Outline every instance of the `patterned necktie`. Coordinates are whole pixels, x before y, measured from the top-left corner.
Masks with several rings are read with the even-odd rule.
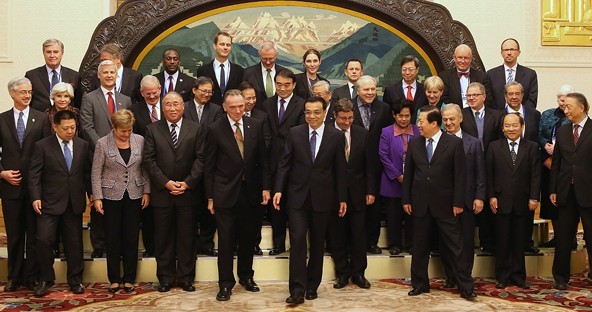
[[[169,85],[167,91],[167,93],[173,91],[174,91],[174,89],[173,76],[169,76]]]
[[[312,160],[314,162],[316,154],[316,140],[317,132],[315,131],[313,131],[310,140],[310,145]]]
[[[220,67],[220,88],[223,96],[226,89],[226,79],[225,68],[224,64],[221,64]]]
[[[240,128],[240,125],[237,121],[234,125],[236,130],[235,129],[234,135],[237,142],[240,153],[242,158],[244,159],[244,140],[242,132]]]
[[[410,101],[413,101],[413,96],[411,90],[412,90],[412,86],[408,85],[410,86],[405,87],[407,88],[406,99]]]
[[[52,76],[51,81],[50,92],[57,83],[59,83],[59,78],[58,74],[56,70],[52,70]]]
[[[346,161],[349,161],[350,151],[350,145],[348,140],[349,136],[348,135],[347,130],[342,129],[343,134],[344,132],[345,138],[345,153]]]
[[[23,112],[19,112],[19,118],[18,116],[16,131],[17,129],[17,134],[20,146],[22,147],[23,146],[25,131],[25,126],[23,118],[24,114]]]
[[[427,151],[428,162],[432,162],[431,161],[433,154],[433,138],[429,138],[428,141],[428,143],[426,147]]]
[[[351,90],[352,88],[351,97],[353,100],[357,95],[357,93],[355,85],[352,85]]]
[[[283,120],[283,119],[285,112],[285,102],[287,102],[283,99],[280,99],[280,106],[278,116],[278,120],[280,124]]]
[[[172,123],[171,126],[171,136],[174,147],[177,148],[178,142],[177,132],[176,129],[177,125],[174,123]]]
[[[506,83],[510,83],[510,82],[514,81],[513,73],[513,69],[507,69],[507,79]]]
[[[369,130],[370,124],[370,118],[371,114],[370,109],[370,105],[363,104],[362,106],[363,108],[363,121],[364,127],[368,130]]]
[[[203,107],[204,105],[199,104],[197,105],[197,109],[198,123],[202,122],[201,121],[203,112]]]
[[[158,116],[156,108],[156,105],[150,105],[152,106],[150,118],[151,118],[151,122],[154,122],[158,121]]]
[[[512,165],[515,166],[516,158],[517,158],[517,154],[515,150],[515,146],[518,144],[516,142],[512,142],[510,143],[511,147],[511,152],[510,150],[512,161]]]
[[[573,134],[574,142],[574,146],[576,146],[578,142],[579,138],[579,130],[578,132],[580,125],[578,124],[574,124],[574,130]]]
[[[63,141],[64,148],[63,146],[64,155],[68,170],[69,171],[71,170],[72,160],[72,153],[68,146],[69,141]]]
[[[112,97],[113,93],[111,92],[107,92],[108,98],[108,108],[111,116],[115,111],[115,104],[113,96]]]
[[[271,75],[271,69],[267,69],[266,82],[265,88],[266,94],[268,98],[273,96],[273,81]]]

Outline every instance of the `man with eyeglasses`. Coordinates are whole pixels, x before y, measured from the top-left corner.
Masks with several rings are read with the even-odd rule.
[[[328,124],[333,124],[335,120],[334,109],[334,103],[331,99],[332,97],[331,86],[329,82],[325,80],[320,80],[313,84],[312,89],[312,95],[317,97],[321,97],[328,103],[327,112],[325,116],[324,122]]]
[[[503,64],[487,71],[487,75],[491,83],[493,98],[493,107],[500,110],[504,110],[506,102],[504,96],[504,86],[508,83],[514,81],[519,82],[522,86],[524,95],[521,101],[522,104],[536,109],[538,94],[538,82],[536,70],[517,64],[517,60],[521,53],[519,44],[517,40],[513,38],[506,38],[501,45],[501,54],[504,60]]]
[[[420,62],[418,58],[412,55],[408,55],[403,57],[400,63],[401,67],[401,73],[402,79],[385,88],[383,97],[383,101],[391,106],[397,103],[404,99],[411,101],[414,105],[410,108],[412,114],[411,119],[412,123],[415,123],[417,111],[420,107],[428,104],[428,102],[423,84],[416,80],[419,72]]]
[[[484,85],[486,98],[485,103],[488,107],[492,107],[491,84],[489,78],[485,72],[471,68],[472,57],[472,51],[470,47],[464,43],[455,48],[453,58],[455,67],[443,70],[437,74],[444,81],[444,91],[441,98],[445,103],[453,103],[461,105],[464,108],[468,107],[468,100],[466,96],[468,85],[474,82],[478,82]]]
[[[202,134],[205,136],[208,130],[208,126],[225,114],[221,106],[210,102],[213,92],[213,80],[207,77],[202,76],[195,79],[192,91],[194,95],[194,99],[185,102],[185,109],[183,114],[186,119],[196,122],[200,126]],[[212,256],[218,256],[214,248],[214,237],[216,230],[216,219],[207,209],[207,200],[204,193],[205,191],[203,181],[199,181],[197,187],[198,200],[197,209],[198,235],[196,253]]]
[[[245,69],[243,75],[243,80],[252,84],[256,90],[257,104],[258,108],[262,108],[263,101],[274,96],[276,91],[275,82],[275,76],[280,70],[284,68],[276,63],[278,55],[278,51],[276,50],[274,42],[270,41],[266,41],[262,43],[258,53],[261,62]]]
[[[195,79],[188,75],[182,72],[180,67],[181,59],[180,52],[175,49],[169,48],[163,52],[162,61],[164,69],[162,72],[155,74],[159,81],[162,87],[161,93],[162,91],[161,99],[169,92],[174,91],[182,95],[184,102],[189,101],[193,95],[192,91],[192,87]]]

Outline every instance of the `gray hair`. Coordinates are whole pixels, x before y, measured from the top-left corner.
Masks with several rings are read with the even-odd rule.
[[[230,89],[232,90],[228,90],[225,92],[223,102],[225,103],[227,98],[231,96],[235,96],[233,97],[240,96],[242,99],[243,97],[242,92],[240,90],[234,89]]]
[[[445,105],[442,110],[442,114],[447,111],[452,110],[456,112],[458,116],[460,116],[462,115],[462,111],[459,105],[457,104],[451,103]]]
[[[100,72],[104,66],[115,66],[117,70],[117,66],[113,61],[109,60],[103,60],[98,66],[98,67],[97,71]]]
[[[467,91],[470,88],[475,87],[479,88],[479,89],[482,94],[486,94],[486,90],[484,85],[478,82],[471,82],[467,88]]]
[[[574,87],[568,84],[565,84],[561,86],[557,92],[557,98],[568,94],[571,93],[575,92]]]
[[[326,93],[330,93],[331,92],[331,88],[330,83],[325,80],[320,80],[316,82],[312,85],[313,90],[316,87],[322,87],[323,89]]]
[[[516,86],[516,85],[520,87],[520,91],[523,92],[524,92],[523,85],[516,81],[512,81],[508,83],[504,86],[504,93],[507,93],[507,90],[509,87]]]
[[[51,99],[53,100],[55,96],[59,93],[63,92],[67,92],[71,100],[72,99],[74,98],[74,90],[71,84],[63,82],[61,82],[53,86],[51,93]]]
[[[8,92],[13,91],[20,85],[27,84],[31,85],[31,83],[29,79],[25,77],[16,77],[12,79],[11,79],[8,84],[7,86],[8,88]]]
[[[272,50],[277,51],[275,47],[275,43],[272,41],[264,41],[261,45],[259,52],[265,50],[265,51]]]
[[[64,45],[61,41],[57,39],[52,38],[44,41],[42,45],[42,51],[47,47],[52,45],[54,44],[58,44],[60,47],[63,54],[64,51]]]
[[[359,89],[360,85],[364,82],[369,82],[373,83],[376,88],[377,83],[376,79],[373,77],[369,75],[363,75],[356,81],[355,85],[356,89]]]
[[[147,75],[143,77],[140,84],[140,88],[141,90],[146,88],[150,86],[155,86],[159,88],[161,87],[159,80],[155,76],[151,75]]]

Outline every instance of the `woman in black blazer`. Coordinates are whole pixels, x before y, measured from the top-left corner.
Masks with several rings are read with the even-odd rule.
[[[322,62],[321,61],[320,51],[313,48],[307,50],[303,56],[303,62],[305,70],[304,72],[296,75],[296,87],[293,93],[304,99],[309,99],[312,95],[312,86],[317,82],[321,80],[327,80],[318,75],[318,71]]]

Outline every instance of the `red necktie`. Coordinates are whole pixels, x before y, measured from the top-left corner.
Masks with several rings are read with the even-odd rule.
[[[169,76],[169,85],[167,91],[167,93],[173,91],[174,91],[173,76]]]
[[[152,107],[151,113],[150,118],[151,116],[151,122],[155,122],[158,121],[158,115],[156,110],[155,105],[151,105]]]
[[[574,139],[574,146],[577,145],[579,138],[579,134],[578,130],[580,126],[579,124],[574,124],[574,131],[573,135]]]
[[[115,103],[112,94],[113,94],[112,92],[108,92],[108,106],[110,114],[112,116],[115,111]]]
[[[413,96],[411,91],[412,87],[412,86],[408,85],[410,86],[407,86],[407,90],[406,99],[410,101],[413,101]]]
[[[470,77],[470,72],[468,71],[466,72],[457,72],[457,77],[460,78],[463,76],[468,77],[466,78]]]

